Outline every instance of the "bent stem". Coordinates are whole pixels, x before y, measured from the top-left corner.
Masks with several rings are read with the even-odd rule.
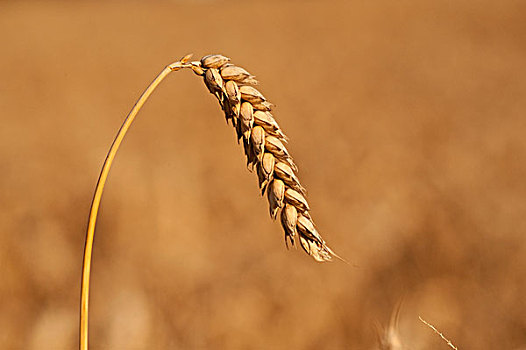
[[[94,235],[97,217],[105,183],[107,179],[113,161],[120,145],[137,114],[149,97],[166,76],[173,71],[176,71],[182,68],[190,68],[191,64],[186,64],[191,55],[187,55],[179,61],[166,66],[162,72],[156,77],[143,93],[127,116],[120,128],[109,150],[100,173],[91,205],[88,224],[85,241],[82,276],[81,293],[80,324],[80,350],[88,350],[88,322],[89,300],[90,273]]]

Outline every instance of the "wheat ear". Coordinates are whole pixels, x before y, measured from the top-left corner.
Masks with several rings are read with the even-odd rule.
[[[81,288],[80,329],[80,350],[88,350],[88,327],[89,293],[91,261],[96,220],[106,180],[118,149],[137,114],[151,94],[169,73],[185,68],[192,69],[195,74],[202,76],[209,91],[216,96],[228,120],[234,125],[238,140],[242,140],[248,167],[256,170],[262,195],[267,194],[271,216],[274,220],[280,211],[281,223],[285,232],[285,241],[294,245],[296,237],[304,250],[317,261],[329,261],[334,257],[338,257],[326,244],[316,229],[309,213],[310,208],[305,197],[305,190],[301,185],[296,174],[297,168],[285,145],[287,138],[271,114],[272,104],[254,87],[257,83],[253,76],[244,69],[231,64],[229,58],[221,55],[211,55],[203,57],[200,61],[189,62],[192,55],[186,55],[182,59],[167,66],[146,89],[127,116],[117,134],[108,152],[97,183],[90,211],[85,243]]]
[[[200,61],[191,63],[195,73],[204,77],[204,81],[209,91],[217,98],[227,120],[231,122],[235,129],[238,141],[242,141],[249,169],[255,171],[258,177],[261,194],[267,194],[270,210],[270,216],[274,219],[280,214],[280,220],[285,233],[285,242],[294,245],[296,238],[304,250],[317,261],[328,261],[335,255],[318,232],[309,213],[310,208],[305,197],[305,191],[297,176],[297,167],[286,147],[287,138],[271,113],[273,105],[253,86],[258,84],[256,78],[244,69],[230,63],[230,59],[221,55],[211,55],[203,57]]]

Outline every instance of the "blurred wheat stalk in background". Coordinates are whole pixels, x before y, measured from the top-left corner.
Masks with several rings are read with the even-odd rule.
[[[426,321],[421,317],[419,315],[419,320],[431,329],[436,334],[451,348],[455,350],[459,350],[458,349],[449,339],[445,337],[443,333],[441,332],[435,327],[431,324]]]
[[[242,140],[248,168],[256,171],[262,195],[267,194],[271,219],[276,219],[279,213],[281,224],[285,233],[285,243],[294,246],[297,241],[307,253],[319,262],[330,261],[334,257],[340,258],[328,246],[315,227],[309,212],[310,208],[305,196],[305,191],[296,174],[298,169],[286,147],[287,138],[271,114],[272,105],[253,85],[257,84],[255,77],[242,68],[229,63],[230,59],[221,55],[208,55],[197,61],[190,62],[191,55],[187,55],[177,62],[170,64],[158,75],[141,96],[126,118],[118,132],[108,153],[99,177],[90,211],[85,246],[82,276],[80,322],[80,350],[88,349],[88,323],[90,274],[93,243],[96,221],[104,186],[117,151],[126,133],[142,106],[160,83],[169,73],[187,68],[203,78],[208,89],[218,100],[227,120],[232,122],[237,135],[238,142]]]

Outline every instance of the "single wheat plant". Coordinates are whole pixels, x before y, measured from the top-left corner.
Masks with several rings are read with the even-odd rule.
[[[221,55],[208,55],[197,61],[190,61],[192,55],[187,55],[180,60],[169,65],[159,74],[143,93],[126,118],[118,132],[108,153],[98,180],[90,212],[86,237],[82,275],[80,323],[80,350],[88,349],[88,316],[90,275],[93,241],[97,216],[105,182],[117,151],[126,133],[140,109],[154,90],[169,73],[183,69],[190,69],[197,75],[202,77],[207,88],[217,99],[225,115],[227,121],[234,127],[238,141],[243,146],[248,168],[257,174],[261,194],[267,196],[271,218],[275,219],[279,216],[284,232],[286,245],[294,246],[299,243],[305,252],[319,262],[329,261],[338,256],[331,250],[317,230],[310,214],[310,207],[305,196],[306,192],[299,180],[297,174],[298,169],[286,146],[288,140],[272,114],[273,106],[259,90],[254,87],[258,83],[254,76],[242,68],[231,63],[229,58]]]

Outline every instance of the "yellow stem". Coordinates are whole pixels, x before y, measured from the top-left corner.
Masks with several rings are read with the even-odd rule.
[[[90,273],[94,235],[96,222],[104,186],[110,170],[113,161],[120,145],[137,114],[152,93],[161,82],[169,73],[190,66],[183,63],[185,62],[176,62],[167,66],[153,81],[142,94],[124,121],[117,134],[109,150],[102,168],[96,187],[90,211],[85,243],[82,275],[81,296],[80,323],[80,350],[88,350],[88,320],[89,298]]]

